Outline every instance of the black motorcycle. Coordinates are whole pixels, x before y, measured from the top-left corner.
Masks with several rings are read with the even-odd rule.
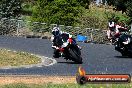
[[[76,43],[75,39],[71,38],[68,37],[70,36],[66,36],[64,35],[65,36],[61,35],[63,36],[56,38],[56,42],[55,40],[56,44],[56,46],[60,47],[59,48],[54,50],[57,51],[53,53],[60,57],[63,57],[68,60],[68,59],[74,61],[76,63],[82,64],[82,61],[81,52]]]
[[[119,37],[118,39],[117,37],[115,44],[114,43],[115,47],[115,51],[116,50],[122,54],[122,56],[130,56],[131,58],[132,54],[132,36],[125,33],[122,33]]]

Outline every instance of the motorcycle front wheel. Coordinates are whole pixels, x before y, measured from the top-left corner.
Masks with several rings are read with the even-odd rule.
[[[73,58],[71,60],[77,63],[82,64],[82,59],[80,50],[77,46],[73,45],[73,46],[69,48],[70,57]]]

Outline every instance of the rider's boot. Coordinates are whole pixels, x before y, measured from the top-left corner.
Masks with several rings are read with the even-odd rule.
[[[55,58],[59,58],[60,57],[59,52],[59,50],[54,49],[54,52],[53,57]]]

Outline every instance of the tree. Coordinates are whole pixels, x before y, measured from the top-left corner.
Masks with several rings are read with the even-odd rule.
[[[109,5],[113,5],[114,6],[115,5],[115,1],[117,0],[106,0],[108,4]]]
[[[18,17],[21,12],[21,0],[1,0],[0,3],[0,17],[1,21],[0,28],[0,35],[8,34],[16,32],[16,27],[17,29],[16,22],[17,21],[13,20],[11,22],[10,18],[14,18]],[[5,19],[2,19],[3,18]]]
[[[81,5],[82,6],[86,8],[84,9],[89,9],[89,5],[91,1],[92,0],[77,0]]]
[[[127,15],[128,16],[130,17],[129,23],[132,23],[132,19],[131,21],[132,17],[132,0],[115,0],[114,5],[117,11],[122,11],[123,14],[125,12]]]
[[[53,23],[57,24],[70,25],[74,25],[78,22],[78,18],[82,13],[82,8],[83,8],[77,0],[53,0],[55,1],[51,0],[50,1],[48,0],[38,0],[37,2],[37,6],[34,8],[33,13],[33,20],[43,22],[49,23],[49,24]]]
[[[122,11],[122,13],[126,12],[127,7],[126,4],[126,2],[129,0],[106,0],[109,6],[110,5],[111,5],[115,7],[113,10],[120,11]]]
[[[21,11],[21,0],[2,0],[0,3],[0,13],[2,18],[7,17],[5,18],[9,18],[18,16]]]
[[[130,17],[129,23],[132,23],[132,0],[129,0],[129,2],[128,0],[126,4],[127,8],[126,14]]]
[[[116,0],[115,3],[115,7],[117,11],[122,11],[122,13],[126,12],[127,7],[126,4],[127,0]]]

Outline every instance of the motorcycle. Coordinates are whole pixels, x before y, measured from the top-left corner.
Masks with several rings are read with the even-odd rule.
[[[117,38],[115,44],[114,43],[115,47],[115,50],[121,53],[123,57],[124,56],[130,56],[131,58],[132,54],[132,36],[125,33],[120,33],[122,34],[118,37],[120,38]]]
[[[75,41],[71,36],[71,38],[67,37],[63,38],[63,37],[64,36],[60,37],[57,39],[56,40],[56,44],[58,47],[56,50],[57,52],[53,54],[58,54],[59,56],[60,57],[64,57],[67,61],[68,59],[80,64],[82,64],[82,61],[81,52]]]

